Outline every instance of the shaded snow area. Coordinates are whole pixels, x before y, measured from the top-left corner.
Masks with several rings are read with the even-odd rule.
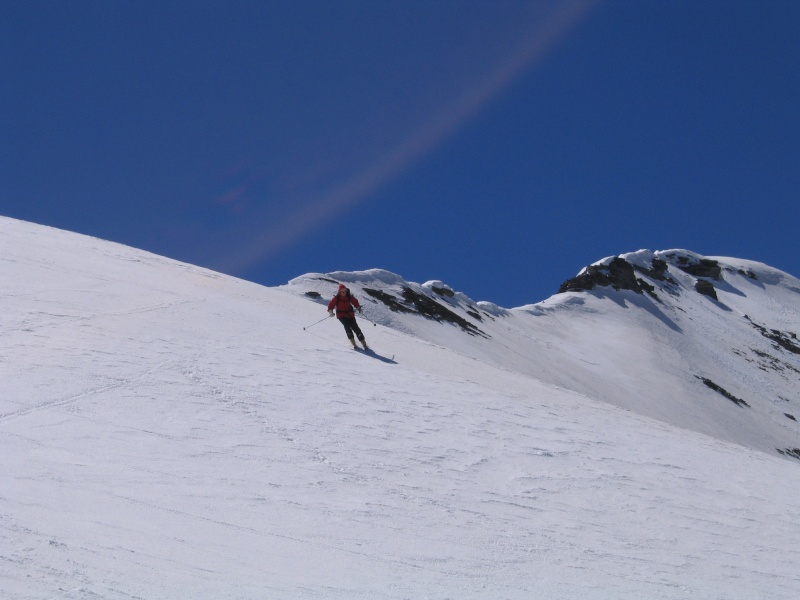
[[[796,447],[797,422],[781,415],[797,410],[798,373],[790,332],[797,330],[797,280],[759,264],[717,259],[736,268],[713,281],[719,300],[694,292],[691,274],[678,268],[674,257],[653,296],[603,286],[560,294],[538,305],[509,310],[470,300],[437,280],[418,286],[384,271],[303,276],[281,289],[269,289],[115,244],[0,217],[0,444],[0,597],[18,599],[422,599],[642,599],[795,599],[800,593],[800,462],[776,447]],[[366,308],[360,322],[374,353],[350,350],[341,325],[325,317],[325,304],[339,281],[347,282]],[[748,405],[736,404],[697,378],[703,376]]]

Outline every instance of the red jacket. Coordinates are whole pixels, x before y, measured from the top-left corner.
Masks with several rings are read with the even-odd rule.
[[[332,298],[328,305],[328,310],[330,311],[336,308],[336,314],[337,318],[354,318],[355,316],[354,309],[360,309],[360,304],[357,299],[350,294],[348,289],[343,298],[341,294],[338,294]],[[345,286],[341,285],[339,289],[347,289]]]

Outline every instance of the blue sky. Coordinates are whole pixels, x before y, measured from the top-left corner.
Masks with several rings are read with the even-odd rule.
[[[19,0],[0,5],[0,214],[98,236],[273,286],[306,272],[384,268],[417,282],[438,278],[474,298],[510,307],[543,300],[583,266],[606,256],[635,250],[677,248],[762,261],[800,277],[800,34],[800,1],[629,0],[536,2],[472,1],[95,1]]]

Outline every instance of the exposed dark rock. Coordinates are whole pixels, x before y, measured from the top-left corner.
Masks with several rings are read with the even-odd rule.
[[[792,332],[785,332],[774,329],[769,329],[752,321],[746,314],[745,317],[751,324],[755,328],[766,338],[774,342],[776,348],[782,348],[795,354],[800,354],[800,345],[798,345],[798,339],[796,334]]]
[[[483,320],[482,316],[478,313],[472,310],[466,310],[467,314],[469,315],[473,318],[479,321]]]
[[[754,280],[757,280],[757,276],[755,274],[752,270],[747,270],[739,269],[737,274],[748,277]]]
[[[453,290],[447,288],[443,288],[432,286],[431,289],[434,292],[440,295],[452,298],[456,294],[454,294]]]
[[[382,302],[390,308],[393,312],[412,313],[414,310],[403,304],[395,297],[380,290],[375,290],[367,288],[363,288],[365,293],[374,298]]]
[[[798,421],[797,420],[794,415],[788,413],[784,413],[785,416],[790,419],[794,421]]]
[[[590,265],[579,275],[564,282],[560,287],[558,293],[588,291],[598,286],[603,287],[612,287],[616,290],[632,290],[639,294],[643,293],[642,287],[637,279],[632,265],[622,258],[614,257],[608,265]]]
[[[410,313],[417,313],[427,318],[441,322],[449,322],[457,325],[471,335],[477,335],[488,338],[489,336],[467,320],[425,295],[417,292],[408,287],[404,287],[402,299],[398,298],[380,290],[364,288],[364,292],[370,296],[382,302],[395,312]]]
[[[714,286],[710,281],[704,280],[698,280],[695,284],[695,290],[699,293],[708,296],[718,301],[716,290]]]
[[[662,302],[658,296],[655,292],[655,287],[643,280],[640,277],[637,281],[643,291],[646,292],[657,301]]]
[[[339,282],[332,279],[323,277],[320,277],[316,279],[318,279],[325,282],[332,283],[338,285],[339,283]]]
[[[305,296],[315,299],[321,298],[321,294],[319,292],[313,291],[309,291],[305,293]]]
[[[701,376],[695,376],[699,379],[708,387],[713,390],[719,393],[729,400],[733,402],[739,406],[743,406],[750,407],[750,405],[745,401],[741,399],[734,396],[726,390],[709,379]]]
[[[416,292],[408,287],[404,287],[403,292],[403,296],[407,304],[411,303],[419,313],[427,317],[440,322],[444,321],[456,324],[468,333],[488,338],[488,336],[473,324],[425,295]]]
[[[648,269],[638,266],[634,266],[635,270],[640,272],[653,279],[661,281],[674,281],[667,276],[668,264],[664,261],[655,257],[652,262],[652,268]]]
[[[660,289],[674,296],[679,295],[680,289],[678,282],[669,275],[667,262],[658,258],[654,258],[652,262],[652,268],[648,269],[637,265],[633,269],[643,274],[651,280],[664,282]],[[648,290],[643,280],[639,279],[640,284],[652,297],[661,302],[660,298],[656,295],[655,291]]]
[[[796,373],[800,373],[800,369],[767,353],[757,349],[751,348],[751,351],[758,356],[763,361],[759,363],[759,368],[765,371],[769,369],[773,370],[779,373],[783,373],[788,370]]]
[[[745,352],[736,348],[732,348],[732,352],[736,355],[741,357],[748,362],[752,363],[755,362],[753,359],[749,358]]]
[[[788,448],[782,449],[778,448],[777,450],[780,454],[794,458],[800,460],[800,448]]]
[[[668,263],[662,259],[654,258],[652,262],[652,271],[654,274],[653,276],[657,279],[663,280],[667,279],[666,273],[668,269]]]
[[[666,282],[677,287],[677,283],[668,274],[668,264],[660,259],[653,259],[651,269],[632,264],[620,257],[615,257],[606,265],[590,265],[579,275],[564,282],[560,287],[558,293],[588,291],[598,287],[611,287],[616,290],[630,290],[640,294],[646,293],[661,303],[654,286],[635,274],[638,272],[653,280]],[[671,293],[668,285],[665,289]]]
[[[721,276],[721,267],[717,261],[709,259],[701,259],[697,262],[692,262],[688,257],[680,256],[676,260],[678,268],[696,277],[704,277],[719,280]]]

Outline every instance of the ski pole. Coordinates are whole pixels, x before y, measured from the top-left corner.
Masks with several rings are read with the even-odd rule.
[[[310,325],[303,327],[303,330],[305,330],[324,321],[328,319],[330,317],[326,317]]]
[[[362,311],[359,310],[359,315],[365,320],[373,324],[373,326],[376,326],[376,323],[372,321],[364,315]]]

